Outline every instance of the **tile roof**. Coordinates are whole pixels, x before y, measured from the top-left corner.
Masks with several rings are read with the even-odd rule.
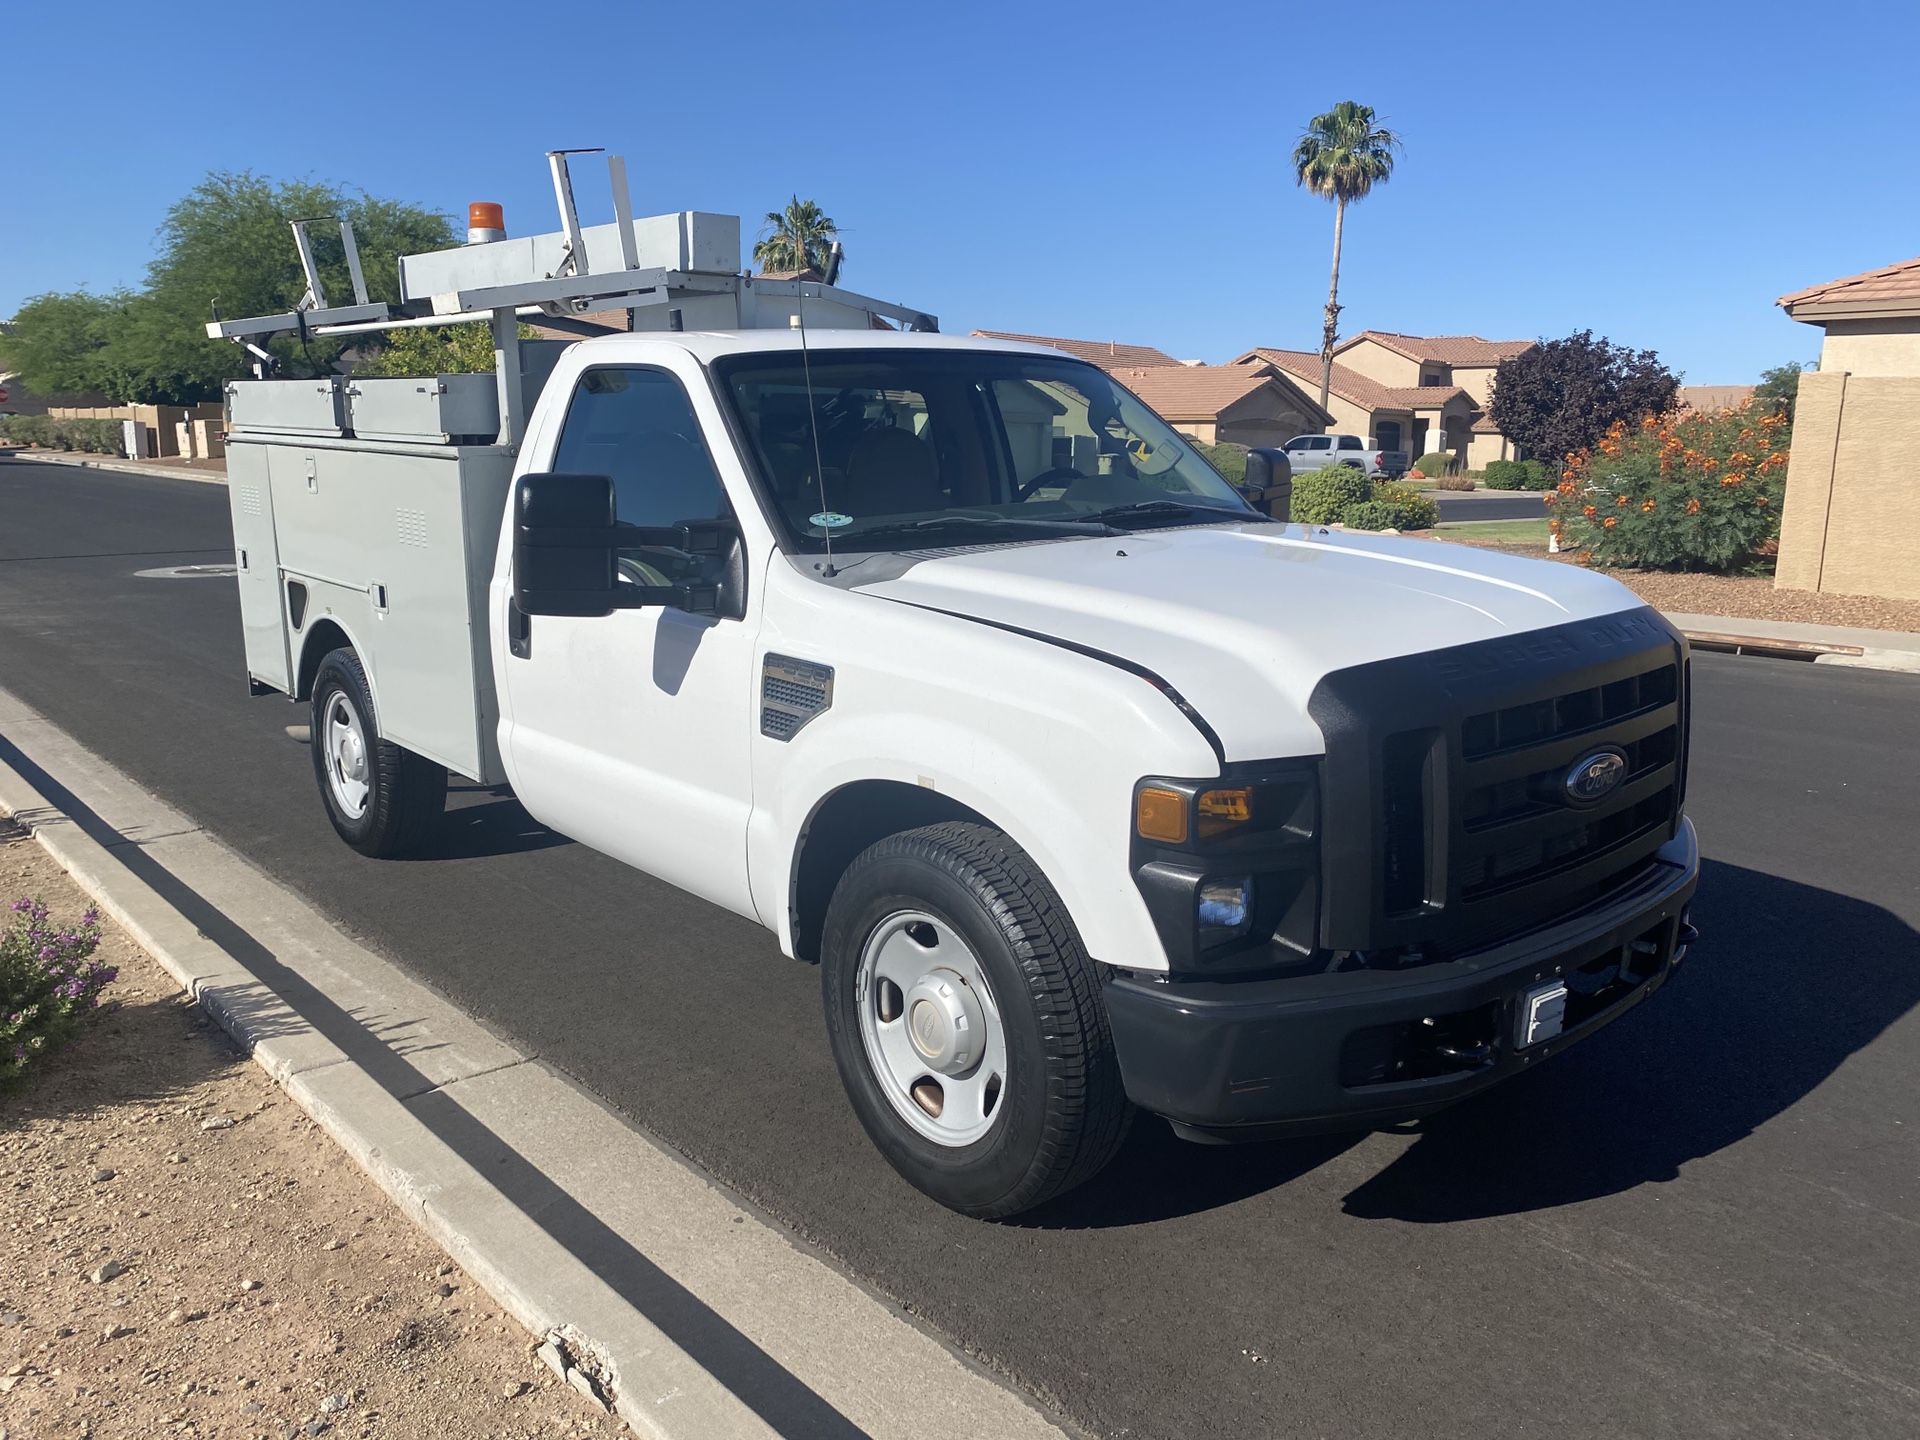
[[[1176,364],[1113,369],[1114,378],[1145,401],[1156,413],[1169,420],[1211,420],[1236,403],[1273,382],[1270,376],[1251,366],[1184,366]]]
[[[1776,303],[1787,309],[1790,316],[1800,318],[1797,312],[1804,309],[1813,313],[1858,308],[1871,312],[1896,313],[1920,313],[1920,256],[1874,270],[1833,280],[1782,296]]]
[[[1724,385],[1680,386],[1677,393],[1678,402],[1681,406],[1702,412],[1708,412],[1734,409],[1752,399],[1756,388],[1753,384],[1740,385]]]
[[[1423,337],[1368,329],[1342,343],[1336,353],[1369,339],[1408,358],[1425,362],[1469,367],[1492,366],[1534,348],[1537,342],[1530,340],[1508,340],[1492,341],[1472,335]]]
[[[1405,410],[1441,407],[1456,396],[1465,397],[1467,393],[1458,386],[1390,387],[1336,362],[1332,367],[1330,391],[1353,403],[1372,409],[1396,409]],[[1249,364],[1264,361],[1305,382],[1316,396],[1321,373],[1321,359],[1318,353],[1257,347],[1236,359],[1236,364]]]
[[[1474,419],[1471,428],[1471,432],[1477,434],[1498,434],[1502,433],[1499,427],[1488,413],[1483,412]]]
[[[972,336],[1050,346],[1110,370],[1126,367],[1165,367],[1180,365],[1178,360],[1155,347],[1102,340],[1096,341],[977,329],[971,332]]]

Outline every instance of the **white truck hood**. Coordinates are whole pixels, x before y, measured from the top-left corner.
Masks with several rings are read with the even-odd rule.
[[[1218,735],[1228,761],[1320,752],[1319,732],[1306,715],[1307,700],[1323,674],[1353,665],[1508,635],[1639,607],[1641,600],[1619,583],[1581,568],[1457,545],[1286,525],[1255,525],[1150,531],[1108,539],[1072,539],[929,557],[893,578],[855,586],[860,592],[990,622],[1115,656],[1150,670],[1176,689]]]

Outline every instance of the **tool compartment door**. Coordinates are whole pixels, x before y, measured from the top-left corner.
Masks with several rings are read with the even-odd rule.
[[[247,669],[250,679],[290,694],[293,688],[271,487],[268,481],[268,448],[236,441],[227,448],[228,488]]]

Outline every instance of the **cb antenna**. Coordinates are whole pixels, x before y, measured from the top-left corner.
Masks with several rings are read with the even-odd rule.
[[[822,462],[804,311],[805,282],[804,275],[797,282],[796,296],[797,306],[796,319],[800,337],[809,430],[815,462],[816,488],[820,505],[820,527],[823,532],[826,560],[824,575],[832,579],[837,573],[833,557],[831,516],[824,490],[824,467]]]

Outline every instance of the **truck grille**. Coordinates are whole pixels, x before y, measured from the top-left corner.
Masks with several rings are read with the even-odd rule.
[[[1553,921],[1634,880],[1677,829],[1683,800],[1687,694],[1684,643],[1653,611],[1639,611],[1422,656],[1408,656],[1337,672],[1325,678],[1309,706],[1326,735],[1323,943],[1334,949],[1417,952],[1423,958],[1441,958]],[[1605,748],[1624,757],[1623,777],[1597,802],[1572,797],[1566,782],[1575,763]]]

